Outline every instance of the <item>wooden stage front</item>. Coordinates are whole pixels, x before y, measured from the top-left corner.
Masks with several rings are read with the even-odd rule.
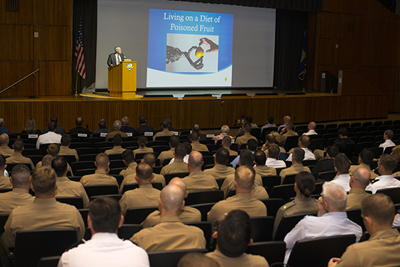
[[[388,114],[387,96],[381,95],[369,95],[361,96],[355,95],[345,96],[317,93],[307,93],[303,95],[287,95],[283,93],[278,95],[258,96],[222,96],[219,100],[215,97],[185,97],[181,99],[170,97],[146,97],[136,100],[130,100],[118,98],[95,98],[79,96],[58,96],[40,97],[32,99],[24,98],[0,98],[0,117],[5,118],[5,128],[9,128],[14,133],[19,133],[24,129],[26,120],[33,117],[36,121],[37,128],[41,129],[47,125],[53,115],[57,115],[59,119],[59,125],[68,130],[75,127],[75,118],[81,115],[84,119],[84,127],[88,127],[90,131],[97,129],[99,119],[106,119],[108,123],[108,128],[112,130],[112,125],[115,120],[128,116],[131,120],[130,126],[137,128],[139,115],[146,115],[149,124],[157,128],[162,120],[167,117],[172,119],[174,128],[181,129],[189,129],[195,123],[200,124],[202,128],[219,128],[223,123],[233,127],[241,126],[236,122],[243,115],[249,115],[253,117],[253,122],[259,125],[263,125],[268,115],[274,116],[276,124],[280,124],[283,116],[290,115],[295,123],[307,123],[311,121],[338,121],[371,118],[387,118]]]

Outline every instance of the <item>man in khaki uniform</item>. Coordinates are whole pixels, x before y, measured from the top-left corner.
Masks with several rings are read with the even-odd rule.
[[[122,125],[121,121],[117,120],[113,123],[114,131],[107,134],[105,142],[106,140],[106,142],[110,139],[115,137],[115,135],[120,134],[122,138],[123,137],[128,137],[126,133],[121,131]]]
[[[248,140],[252,139],[257,141],[257,138],[251,135],[250,132],[252,128],[251,124],[249,123],[245,123],[245,125],[243,127],[244,135],[237,138],[235,142],[236,143],[237,143],[240,148],[240,146],[241,144],[245,144],[249,141]]]
[[[259,150],[256,150],[254,154],[256,167],[254,167],[255,172],[259,175],[262,176],[267,176],[276,175],[276,169],[272,167],[268,167],[266,164],[266,155],[263,151]]]
[[[9,142],[9,138],[8,134],[4,133],[0,135],[0,155],[3,155],[4,157],[8,157],[12,155],[14,153],[13,149],[12,149],[8,146]]]
[[[263,203],[252,196],[251,192],[255,182],[255,173],[254,169],[248,166],[244,165],[237,168],[235,174],[235,179],[233,183],[236,191],[236,195],[229,198],[225,200],[220,201],[214,205],[208,213],[207,220],[213,224],[218,221],[222,220],[225,213],[229,213],[231,210],[238,209],[245,211],[252,217],[259,216],[267,216],[267,208]]]
[[[173,132],[169,131],[168,126],[169,128],[169,121],[166,119],[164,119],[161,125],[163,130],[161,132],[157,132],[153,137],[153,141],[155,141],[158,136],[171,136],[176,135]]]
[[[151,184],[151,180],[153,179],[153,169],[149,164],[145,163],[140,163],[137,168],[136,173],[135,180],[136,178],[139,188],[132,190],[126,191],[123,195],[119,202],[121,207],[122,213],[125,214],[127,209],[132,208],[138,207],[153,206],[157,206],[160,193],[160,190],[153,188]]]
[[[264,144],[261,149],[264,153],[268,156],[267,154],[271,145],[276,144],[276,140],[274,135],[270,133],[266,135],[266,140]],[[285,149],[283,147],[279,147],[279,153],[286,153]]]
[[[175,153],[174,151],[175,158],[174,162],[168,165],[164,166],[161,170],[160,174],[164,176],[167,174],[172,173],[189,172],[188,165],[188,164],[183,161],[184,156],[185,158],[186,153],[186,149],[184,144],[179,144],[175,149]]]
[[[61,156],[57,156],[52,160],[51,167],[55,170],[57,177],[57,189],[55,193],[57,197],[78,197],[82,198],[83,204],[85,208],[89,206],[89,199],[85,190],[82,184],[78,182],[72,181],[66,177],[68,170],[68,164],[65,158]]]
[[[283,146],[285,144],[287,137],[292,136],[298,136],[298,133],[294,131],[293,132],[294,125],[292,121],[288,122],[286,126],[284,127],[280,133],[280,138],[279,136],[278,142]]]
[[[137,163],[135,161],[134,155],[132,151],[133,150],[127,149],[121,155],[121,157],[126,167],[126,168],[119,173],[119,175],[121,175],[125,177],[131,174],[135,174],[136,172]]]
[[[25,230],[68,228],[76,229],[78,241],[83,238],[85,231],[85,226],[80,213],[74,206],[57,202],[55,198],[55,190],[57,189],[56,180],[56,175],[53,169],[48,166],[44,166],[36,169],[31,178],[32,189],[35,193],[35,199],[33,203],[17,207],[11,212],[4,228],[4,232],[1,237],[2,259],[3,266],[7,266],[7,255],[9,247],[14,247],[15,239],[17,232]]]
[[[31,159],[23,156],[22,153],[22,152],[24,149],[24,141],[19,139],[13,143],[14,152],[11,156],[6,159],[6,163],[8,164],[13,163],[23,163],[30,164],[31,168],[31,170],[35,170],[35,167]]]
[[[349,175],[352,175],[356,169],[361,168],[361,167],[367,169],[370,173],[371,179],[375,179],[379,175],[377,174],[371,170],[370,165],[373,160],[374,156],[374,154],[370,149],[366,148],[364,148],[360,153],[358,159],[359,165],[352,165],[350,166]]]
[[[165,159],[170,159],[174,158],[174,154],[175,148],[179,143],[179,137],[174,135],[170,137],[169,142],[170,150],[164,151],[162,151],[158,157],[158,158],[160,161],[161,167]]]
[[[192,150],[193,151],[209,152],[209,150],[207,146],[203,144],[201,144],[199,140],[200,140],[200,136],[198,132],[194,131],[193,130],[189,137],[191,142]]]
[[[73,149],[69,148],[72,139],[70,135],[68,134],[63,134],[61,140],[61,145],[59,153],[59,155],[63,156],[64,155],[71,155],[75,156],[76,161],[79,161],[79,156],[76,150],[77,149]]]
[[[246,266],[269,267],[268,263],[264,257],[257,255],[253,255],[245,253],[247,247],[253,243],[251,236],[251,224],[249,215],[245,212],[241,210],[232,210],[227,215],[220,223],[217,231],[213,233],[213,238],[217,240],[217,246],[215,251],[206,254],[206,256],[211,258],[218,262],[220,266],[224,266],[237,267]]]
[[[177,216],[179,217],[180,221],[185,222],[194,222],[201,221],[201,215],[200,211],[195,208],[188,206],[183,206],[178,212]],[[160,211],[155,211],[150,214],[147,217],[142,223],[142,228],[147,228],[152,227],[157,224],[160,223],[161,218],[161,214]],[[181,178],[174,178],[170,181],[169,185],[174,185],[180,188],[185,194],[185,198],[187,198],[189,192],[188,192],[185,184],[182,180]]]
[[[32,203],[34,199],[32,195],[28,193],[31,184],[30,181],[30,173],[29,168],[22,164],[18,164],[13,169],[12,176],[10,180],[13,186],[13,190],[9,192],[3,193],[0,194],[0,215],[9,214],[15,207],[21,206]]]
[[[47,151],[48,155],[45,155],[41,161],[37,163],[36,168],[38,168],[42,166],[50,166],[51,164],[51,160],[59,154],[60,150],[60,145],[58,144],[50,144],[47,149]],[[72,177],[73,176],[74,176],[72,169],[68,163],[68,171]],[[44,164],[43,164],[47,159],[49,160],[48,163],[49,163],[48,165]],[[49,154],[52,158],[50,161],[49,158]]]
[[[188,191],[191,192],[206,190],[218,190],[219,187],[214,177],[208,174],[205,174],[202,170],[202,165],[204,164],[203,157],[201,153],[197,151],[193,151],[190,153],[188,167],[190,174],[182,179],[185,183]]]
[[[204,170],[203,173],[211,175],[216,179],[223,179],[227,176],[235,173],[235,169],[231,167],[226,165],[228,162],[229,158],[229,154],[228,150],[222,147],[221,147],[216,151],[218,152],[214,155],[214,159],[215,165],[213,168]]]
[[[120,134],[116,134],[113,139],[114,147],[105,151],[105,154],[109,155],[114,154],[121,154],[127,149],[122,148],[121,146],[122,142],[122,138]]]
[[[288,168],[284,169],[280,172],[280,174],[282,181],[282,183],[286,175],[296,174],[302,171],[310,172],[311,173],[310,169],[307,167],[302,165],[305,153],[301,148],[296,147],[293,152],[292,155],[292,166]]]
[[[0,155],[0,188],[12,188],[12,184],[10,182],[9,178],[4,176],[4,172],[7,166],[6,164],[6,160],[4,156],[2,155]]]
[[[184,225],[179,219],[178,214],[184,206],[184,200],[185,194],[182,189],[175,185],[167,185],[161,192],[158,203],[161,214],[160,223],[151,228],[144,229],[133,235],[130,240],[147,251],[179,250],[180,249],[204,249],[206,246],[206,242],[204,236],[203,231],[197,227]]]
[[[238,154],[238,152],[230,149],[230,147],[232,143],[232,138],[229,136],[225,136],[222,140],[222,144],[221,142],[222,147],[228,150],[229,152],[229,156],[237,156]]]
[[[370,177],[370,171],[362,167],[360,167],[355,170],[351,176],[350,181],[350,187],[351,189],[347,197],[346,208],[347,209],[361,208],[361,204],[362,200],[371,195],[366,192],[365,193],[365,188],[369,185]]]
[[[104,153],[99,153],[96,157],[95,166],[96,164],[96,170],[94,174],[88,175],[83,176],[80,180],[80,182],[83,186],[98,185],[115,185],[119,186],[117,180],[113,177],[108,175],[109,169],[109,160],[108,156]]]
[[[359,267],[388,266],[398,266],[400,262],[400,235],[397,229],[392,229],[392,223],[394,218],[395,212],[394,206],[392,201],[388,196],[381,194],[374,194],[376,195],[371,195],[362,201],[361,208],[364,223],[367,230],[371,237],[366,241],[350,245],[340,259],[338,258],[332,258],[329,262],[328,267],[346,267],[344,266]]]

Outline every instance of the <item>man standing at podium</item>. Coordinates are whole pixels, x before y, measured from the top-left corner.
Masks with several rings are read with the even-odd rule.
[[[115,48],[115,53],[111,53],[108,58],[107,63],[108,66],[111,67],[118,65],[122,60],[123,62],[126,58],[122,52],[122,51],[121,47],[117,46]]]

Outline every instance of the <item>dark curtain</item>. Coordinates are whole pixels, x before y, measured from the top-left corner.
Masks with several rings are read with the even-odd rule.
[[[80,93],[84,87],[89,88],[95,85],[96,63],[96,58],[97,26],[97,0],[74,0],[73,5],[73,38],[72,61],[72,83],[71,94],[75,94],[76,84],[77,82],[77,92]],[[76,60],[74,56],[78,29],[80,18],[82,18],[82,28],[84,52],[86,75],[86,80],[76,73]],[[79,81],[75,81],[77,77]]]
[[[303,46],[304,31],[307,30],[308,24],[308,12],[285,10],[276,10],[276,25],[275,48],[274,73],[274,90],[295,91],[302,90],[303,86],[303,82],[298,78],[300,65],[301,54]]]

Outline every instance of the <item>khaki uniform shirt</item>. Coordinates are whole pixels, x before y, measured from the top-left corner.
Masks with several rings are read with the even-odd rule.
[[[89,199],[85,190],[82,184],[78,182],[72,181],[66,177],[57,177],[57,184],[56,197],[81,197],[83,201],[83,205],[85,208],[88,207],[89,201]]]
[[[235,173],[235,169],[231,167],[223,165],[217,164],[213,167],[214,168],[204,170],[203,172],[206,174],[211,175],[216,179],[225,178],[229,175]]]
[[[153,188],[151,184],[144,184],[139,186],[139,188],[132,190],[126,191],[123,195],[119,202],[123,214],[125,214],[127,209],[132,208],[139,207],[154,206],[158,206],[159,199],[161,191],[157,189]]]
[[[228,149],[229,153],[229,156],[238,156],[238,152],[230,149]]]
[[[158,136],[171,136],[175,135],[175,134],[167,129],[164,130],[160,132],[157,132],[153,137],[153,141],[155,141]]]
[[[147,153],[154,153],[154,152],[153,148],[149,147],[143,147],[145,148],[140,148],[133,150],[134,155],[136,158],[136,154]]]
[[[201,215],[200,211],[195,208],[187,206],[184,207],[184,208],[179,211],[178,216],[181,222],[197,222],[201,221]],[[161,219],[160,211],[157,210],[148,215],[146,219],[141,224],[143,228],[147,228],[152,227],[160,223]]]
[[[257,255],[253,255],[244,253],[241,256],[237,257],[231,258],[224,255],[217,249],[215,251],[207,253],[206,256],[214,260],[218,263],[220,267],[242,267],[246,266],[257,267],[269,267],[269,265],[265,258],[261,256]]]
[[[83,176],[80,181],[80,184],[81,182],[83,186],[98,185],[117,185],[118,187],[118,183],[117,181],[114,177],[107,175],[106,171],[102,170],[96,170],[94,174],[88,175]]]
[[[364,267],[387,266],[398,266],[400,262],[400,235],[396,228],[377,232],[371,236],[369,240],[351,245],[346,250],[336,267],[343,267],[347,266],[356,267]]]
[[[124,185],[129,184],[137,184],[137,182],[135,178],[136,174],[137,173],[133,174],[132,174],[125,177],[121,183],[119,190],[119,193],[123,193],[122,192]],[[161,176],[163,175],[153,173],[154,177],[151,181],[152,183],[154,182],[161,183],[163,188],[166,184],[164,176]]]
[[[0,194],[0,213],[1,215],[8,214],[15,208],[19,206],[22,206],[28,204],[33,203],[34,199],[34,198],[31,194],[30,195],[28,190],[23,189],[19,188],[13,188],[13,190],[9,192],[3,193]]]
[[[199,227],[184,225],[177,216],[170,216],[168,217],[162,217],[160,223],[153,227],[144,229],[133,235],[130,240],[147,251],[181,250],[182,249],[203,249],[206,247],[206,243],[203,232]]]
[[[292,136],[298,136],[298,133],[292,130],[289,130],[289,131],[285,133],[279,137],[278,142],[282,144],[283,145],[285,144],[287,137]]]
[[[71,166],[67,163],[68,171],[67,173],[70,173],[71,176],[74,176]],[[39,161],[36,166],[36,168],[42,167],[42,161]]]
[[[276,169],[272,167],[269,167],[265,165],[261,165],[254,167],[255,172],[261,176],[265,176],[276,175]]]
[[[254,186],[251,192],[251,194],[253,197],[253,198],[261,200],[270,198],[269,197],[269,195],[264,187],[260,186]]]
[[[371,195],[363,190],[365,189],[353,188],[352,188],[347,196],[346,207],[346,209],[350,209],[361,208],[361,204],[362,200]]]
[[[108,155],[117,154],[121,154],[127,149],[125,149],[120,146],[115,146],[111,149],[109,149],[104,152],[104,153]]]
[[[264,203],[252,197],[250,193],[246,194],[238,194],[229,198],[225,200],[220,201],[214,205],[208,213],[207,220],[213,224],[218,220],[224,219],[224,214],[228,213],[232,210],[237,209],[247,212],[250,217],[263,216],[267,216],[267,209]]]
[[[11,188],[13,187],[9,180],[9,177],[5,177],[3,174],[4,172],[0,174],[0,188]]]
[[[230,190],[235,189],[233,183],[235,178],[235,174],[234,173],[227,176],[226,177],[221,187],[221,190],[225,192],[224,193],[225,198],[227,197],[230,191]],[[255,178],[255,188],[256,186],[260,186],[262,187],[263,185],[261,176],[256,173]]]
[[[237,138],[235,142],[236,143],[240,146],[242,144],[247,144],[248,140],[252,139],[257,141],[257,138],[256,138],[249,133],[244,133],[244,135]]]
[[[6,157],[12,156],[14,154],[14,150],[8,147],[8,145],[3,145],[5,146],[0,146],[0,154]]]
[[[181,159],[175,159],[175,161],[171,164],[164,166],[161,170],[160,174],[164,176],[167,174],[172,173],[189,172],[188,165],[187,163],[183,162],[183,160]]]
[[[85,231],[85,226],[80,213],[74,206],[57,202],[55,198],[35,198],[32,204],[29,204],[15,208],[11,213],[4,227],[5,231],[2,237],[3,240],[8,247],[13,247],[15,242],[16,233],[19,231],[28,230],[51,229],[70,228],[76,229],[78,241],[83,238]]]
[[[304,166],[301,164],[293,164],[291,167],[284,169],[280,172],[281,179],[281,183],[282,183],[286,175],[296,174],[302,172],[300,171],[305,171],[311,173],[310,169],[308,167]]]
[[[358,165],[351,165],[349,170],[349,174],[350,176],[353,175],[354,171],[359,168],[362,167],[366,169],[370,172],[371,176],[370,180],[371,179],[373,179],[379,176],[379,175],[372,171],[369,165],[362,163]]]
[[[209,150],[207,146],[203,144],[202,144],[199,142],[193,142],[191,143],[192,149],[192,151],[204,151],[209,152]]]
[[[15,153],[10,156],[11,157],[6,158],[6,164],[13,163],[26,163],[31,165],[31,168],[33,172],[35,169],[35,167],[31,159],[23,156],[21,153]]]
[[[113,137],[117,134],[120,134],[122,138],[123,137],[128,137],[127,134],[119,130],[118,130],[111,132],[107,134],[105,142],[106,141],[107,143],[108,139],[113,138],[115,138]]]
[[[158,157],[159,161],[160,159],[160,164],[162,165],[164,160],[167,159],[171,159],[175,157],[174,153],[175,149],[176,148],[171,148],[170,150],[166,151],[162,151]]]
[[[60,146],[60,150],[59,154],[60,156],[67,155],[71,155],[75,156],[76,161],[79,161],[79,156],[76,150],[77,149],[72,149],[67,146]]]
[[[125,178],[127,176],[132,174],[136,174],[137,163],[134,161],[135,162],[131,162],[126,169],[121,171],[119,174],[120,175],[121,175]]]
[[[220,189],[214,177],[210,175],[206,174],[202,171],[196,171],[191,173],[186,177],[181,180],[186,184],[186,186],[188,191],[191,192],[206,190],[216,190]]]

